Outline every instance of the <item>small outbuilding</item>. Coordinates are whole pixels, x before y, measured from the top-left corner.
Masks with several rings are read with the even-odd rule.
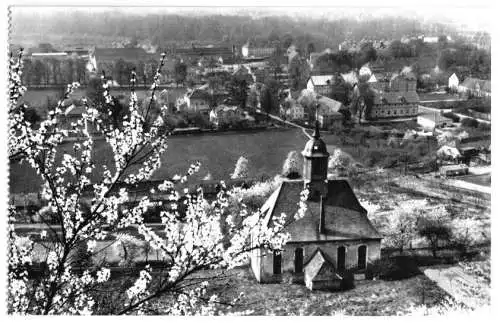
[[[307,288],[311,290],[338,290],[341,288],[342,280],[343,279],[337,272],[334,265],[335,262],[328,257],[319,247],[304,267],[304,282]]]

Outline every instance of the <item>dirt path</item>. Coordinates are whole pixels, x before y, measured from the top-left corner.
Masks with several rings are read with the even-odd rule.
[[[307,132],[307,128],[305,128],[299,125],[289,121],[283,119],[277,116],[270,114],[266,114],[273,119],[281,122],[292,126],[297,128],[301,129],[304,134],[307,138],[311,139],[313,137]],[[256,112],[263,113],[262,111],[258,110]]]
[[[480,298],[476,295],[472,296],[469,291],[478,289],[482,292],[489,295],[489,287],[485,284],[477,280],[472,276],[464,272],[460,266],[452,266],[448,267],[437,266],[431,267],[421,268],[421,271],[430,279],[454,298],[470,307],[475,307],[489,301],[485,301],[484,298]]]

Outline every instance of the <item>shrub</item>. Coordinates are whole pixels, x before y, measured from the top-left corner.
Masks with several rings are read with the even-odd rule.
[[[460,122],[460,117],[454,113],[452,112],[446,112],[442,114],[444,117],[450,118],[454,123],[456,123]]]
[[[295,151],[290,151],[283,165],[282,174],[285,177],[292,179],[300,178],[301,167],[300,164],[300,158],[297,152]]]
[[[433,257],[437,257],[437,252],[439,245],[439,241],[444,241],[448,242],[451,237],[451,229],[445,224],[441,221],[425,221],[421,226],[418,231],[419,235],[425,238],[429,243],[433,256]]]
[[[236,179],[247,178],[248,174],[248,161],[245,157],[241,156],[240,157],[237,161],[236,166],[235,164],[235,169],[231,176],[231,179]]]
[[[347,290],[355,288],[354,275],[353,273],[349,271],[344,271],[346,272],[341,273],[342,279],[340,287],[341,290]]]
[[[479,130],[486,131],[490,131],[491,129],[491,124],[484,122],[479,122],[478,127]]]
[[[406,256],[395,256],[397,257],[386,258],[382,258],[376,261],[369,265],[366,271],[366,279],[378,278],[389,281],[406,279],[412,277],[421,273],[416,263],[413,258]]]
[[[371,167],[375,166],[375,165],[380,163],[385,157],[385,156],[384,152],[377,150],[371,150],[367,155],[367,165]]]
[[[475,119],[469,118],[464,118],[461,122],[462,126],[467,127],[477,128],[479,126],[479,122]]]

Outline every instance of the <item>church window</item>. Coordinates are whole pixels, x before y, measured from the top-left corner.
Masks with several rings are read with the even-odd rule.
[[[343,270],[345,269],[346,253],[346,248],[343,246],[337,248],[337,269],[339,270]]]
[[[303,248],[296,248],[295,251],[295,272],[297,273],[301,273],[303,270],[303,266],[304,252]]]
[[[282,256],[281,251],[274,251],[273,254],[273,274],[281,274],[282,260]]]
[[[366,267],[367,245],[363,245],[359,247],[358,248],[358,268],[361,269],[365,269]]]

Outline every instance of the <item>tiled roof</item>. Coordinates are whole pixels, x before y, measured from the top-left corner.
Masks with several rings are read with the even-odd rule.
[[[352,71],[349,72],[341,75],[344,81],[352,85],[358,83],[358,78],[356,73]]]
[[[341,107],[342,103],[327,97],[322,96],[317,100],[320,105],[319,112],[319,114],[333,114],[337,113],[342,116],[342,114],[338,113],[338,111]]]
[[[231,48],[229,47],[193,47],[189,48],[182,48],[176,49],[175,53],[181,55],[194,56],[232,56],[233,52]]]
[[[287,217],[287,230],[291,236],[290,241],[294,242],[307,241],[330,240],[377,239],[382,238],[367,217],[366,211],[360,204],[350,186],[346,180],[329,180],[327,196],[324,201],[325,211],[325,234],[319,234],[319,227],[320,204],[319,200],[313,200],[307,201],[307,209],[304,217],[298,220],[293,219],[298,207],[298,203],[300,199],[300,194],[304,188],[302,179],[292,181],[284,181],[263,206],[261,211],[265,212],[267,222],[273,216],[280,216],[283,212]]]
[[[473,78],[467,77],[460,85],[467,88],[468,89],[474,89],[476,88],[476,84],[479,84],[479,88],[482,90],[486,91],[491,92],[491,81],[489,80],[483,80],[475,78]]]
[[[321,274],[325,272],[326,269],[330,268],[335,270],[335,265],[334,267],[335,262],[325,253],[319,248],[318,248],[311,257],[306,263],[304,267],[306,272],[308,272],[313,279],[314,280],[321,276]],[[341,280],[343,279],[339,274],[335,273],[334,279]],[[327,278],[332,279],[331,276]]]
[[[335,80],[333,75],[314,75],[310,77],[310,78],[314,86],[324,86],[328,84],[328,82],[331,84],[333,84]]]
[[[204,89],[195,89],[190,92],[189,92],[187,96],[190,98],[202,99],[208,97],[209,95],[208,91],[207,91]]]
[[[380,92],[380,91],[374,95],[374,104],[380,105],[381,104],[400,104],[405,102],[408,103],[419,103],[419,98],[418,94],[414,91],[402,92]]]
[[[145,61],[151,58],[153,54],[149,54],[142,48],[96,48],[94,52],[95,57],[97,62],[105,60],[113,60],[122,59],[125,61],[141,61],[139,60]]]

